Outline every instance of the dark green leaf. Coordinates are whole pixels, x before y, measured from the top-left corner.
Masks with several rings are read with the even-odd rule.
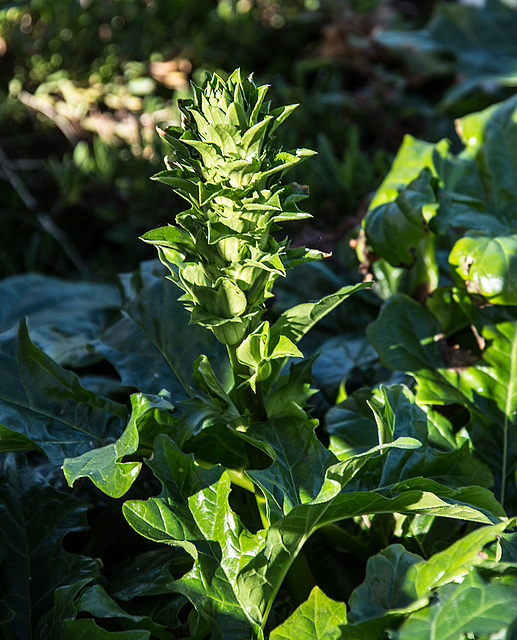
[[[54,490],[20,455],[8,454],[2,460],[0,472],[0,517],[2,524],[0,531],[0,546],[2,550],[2,563],[0,567],[2,590],[2,601],[16,613],[12,626],[19,637],[29,637],[44,614],[54,606],[54,593],[59,587],[96,579],[99,571],[99,565],[92,559],[65,551],[62,545],[63,537],[71,532],[86,529],[85,506],[79,500]]]
[[[121,306],[120,291],[114,286],[82,282],[70,282],[53,277],[37,274],[23,274],[4,279],[0,283],[0,298],[2,305],[0,312],[0,334],[16,327],[22,318],[27,317],[33,342],[50,357],[63,367],[83,367],[99,360],[101,355],[91,345]]]
[[[25,323],[21,322],[18,332],[17,354],[12,352],[12,345],[0,345],[0,371],[0,420],[7,429],[20,433],[21,437],[13,441],[13,435],[8,439],[18,449],[25,436],[34,444],[30,448],[39,447],[54,464],[61,464],[65,457],[78,455],[92,447],[93,443],[102,444],[119,436],[127,414],[125,407],[102,397],[82,387],[78,378],[74,373],[64,370],[34,345],[30,340]]]
[[[142,630],[114,631],[107,631],[99,626],[92,620],[75,620],[65,622],[63,630],[63,640],[149,640],[151,636],[150,632]]]

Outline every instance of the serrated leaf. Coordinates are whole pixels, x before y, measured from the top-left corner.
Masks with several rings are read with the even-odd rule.
[[[194,558],[194,566],[183,578],[171,584],[171,589],[189,597],[200,615],[210,620],[214,638],[237,638],[250,634],[250,629],[259,629],[239,603],[241,598],[237,584],[237,577],[242,564],[261,547],[261,535],[252,535],[244,528],[236,514],[231,509],[228,502],[230,483],[228,473],[217,467],[205,470],[195,466],[192,458],[180,452],[172,442],[163,436],[157,440],[154,459],[149,464],[163,485],[162,494],[145,502],[129,501],[124,504],[124,514],[131,526],[143,535],[156,541],[184,548]]]
[[[311,640],[338,640],[342,638],[340,626],[345,624],[347,619],[347,607],[345,603],[337,602],[327,597],[318,587],[314,587],[307,601],[300,605],[292,615],[284,622],[273,630],[270,636],[271,640],[298,640],[302,638],[311,638]]]
[[[446,362],[447,352],[435,337],[440,335],[441,328],[431,314],[421,305],[402,296],[394,296],[387,304],[376,321],[367,330],[368,335],[380,355],[381,359],[387,366],[411,373],[417,381],[417,401],[427,404],[447,405],[456,403],[467,408],[471,414],[470,434],[476,455],[488,464],[494,475],[499,496],[504,504],[510,474],[517,467],[517,456],[511,433],[515,426],[515,412],[517,408],[517,381],[514,374],[517,366],[517,324],[513,307],[507,309],[500,318],[495,314],[493,323],[487,316],[480,326],[481,334],[487,343],[482,359],[469,366],[455,366]]]
[[[127,492],[140,472],[141,462],[123,462],[123,458],[135,453],[139,449],[144,453],[149,453],[152,449],[154,438],[160,433],[173,431],[172,405],[163,398],[146,396],[139,394],[135,394],[131,397],[132,409],[130,420],[125,430],[116,442],[87,452],[78,457],[65,459],[63,466],[63,472],[68,483],[71,487],[78,478],[87,477],[102,491],[114,498],[120,498]]]
[[[30,339],[25,322],[21,322],[18,331],[17,352],[13,353],[12,345],[0,343],[0,421],[10,431],[16,431],[23,435],[15,444],[17,448],[25,438],[29,438],[32,443],[46,454],[53,463],[59,465],[66,456],[78,455],[91,448],[92,443],[104,444],[115,439],[120,435],[127,413],[124,406],[102,397],[84,388],[75,374],[62,368],[34,345]]]
[[[270,447],[275,461],[265,470],[247,470],[246,474],[258,485],[265,496],[268,510],[268,518],[274,521],[291,511],[294,506],[306,503],[318,495],[323,484],[327,468],[335,462],[335,458],[319,441],[314,434],[316,422],[305,417],[293,417],[289,416],[271,420],[256,427],[251,427],[246,433],[252,438],[262,441]]]
[[[364,392],[346,401],[342,407],[338,406],[329,412],[331,422],[328,427],[331,434],[331,449],[341,458],[346,458],[354,450],[350,447],[361,443],[362,447],[373,447],[379,440],[379,422],[383,423],[387,431],[386,440],[403,437],[414,437],[422,443],[416,451],[406,451],[397,448],[389,451],[382,469],[382,475],[378,476],[370,468],[368,476],[369,484],[363,487],[375,488],[379,486],[386,486],[405,479],[422,476],[453,488],[477,484],[484,487],[492,487],[493,477],[488,468],[478,460],[473,459],[467,443],[448,451],[441,450],[429,442],[429,429],[433,426],[429,422],[427,414],[415,402],[415,398],[407,388],[399,385],[388,387],[381,386],[379,391],[368,395]],[[373,411],[378,414],[374,423]],[[337,421],[339,416],[343,417],[341,422]],[[364,407],[367,402],[368,408]]]

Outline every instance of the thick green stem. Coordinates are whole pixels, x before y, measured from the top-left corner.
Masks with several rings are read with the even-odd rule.
[[[235,345],[227,345],[227,348],[234,376],[234,388],[232,394],[232,398],[242,415],[247,411],[252,414],[254,421],[263,421],[267,420],[267,415],[264,404],[260,383],[256,384],[256,394],[248,384],[242,384],[243,379],[249,378],[249,368],[238,361],[237,350],[238,344]]]

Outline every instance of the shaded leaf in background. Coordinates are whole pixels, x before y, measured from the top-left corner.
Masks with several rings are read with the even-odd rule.
[[[108,631],[97,625],[95,621],[91,620],[75,620],[65,622],[63,630],[63,640],[149,640],[151,636],[150,631],[140,630]]]
[[[407,607],[417,600],[414,585],[406,580],[407,574],[410,568],[422,560],[420,556],[410,553],[399,543],[388,547],[380,553],[370,558],[367,562],[365,580],[352,594],[349,600],[349,622],[354,623],[369,619],[381,617],[390,610],[403,609]]]
[[[72,532],[87,529],[85,514],[86,506],[77,499],[55,490],[34,470],[30,467],[21,454],[6,454],[0,464],[0,516],[2,524],[0,530],[1,576],[1,601],[16,613],[11,627],[19,637],[30,637],[44,614],[54,606],[54,591],[60,587],[78,582],[97,579],[100,566],[95,560],[65,551],[62,545],[64,536]]]
[[[22,318],[27,317],[32,341],[57,363],[64,367],[84,367],[99,361],[102,357],[100,353],[94,350],[92,344],[121,307],[121,297],[118,288],[114,286],[95,283],[69,281],[39,274],[23,274],[4,279],[0,283],[0,299],[2,303],[0,310],[0,334],[13,329],[12,337],[16,338],[15,330]]]
[[[456,75],[456,81],[443,97],[441,108],[451,108],[472,96],[474,91],[492,93],[496,87],[514,86],[517,78],[517,47],[514,36],[517,25],[517,12],[514,5],[504,0],[487,0],[482,3],[437,3],[432,17],[426,27],[416,31],[386,31],[378,34],[377,39],[382,45],[405,52],[407,62],[414,71],[420,74],[423,67],[431,71],[435,66],[435,72],[440,75]]]
[[[123,628],[129,630],[150,631],[153,636],[162,640],[174,640],[174,635],[164,627],[153,622],[149,617],[140,615],[132,615],[123,610],[106,592],[103,587],[97,584],[92,586],[84,591],[77,600],[76,605],[78,613],[89,613],[99,620],[105,619],[111,621],[118,620]]]
[[[100,445],[116,440],[120,434],[128,412],[124,406],[102,397],[83,387],[77,375],[62,368],[34,345],[30,339],[25,322],[19,324],[17,349],[13,351],[13,344],[0,344],[0,421],[10,432],[19,433],[28,438],[47,455],[54,464],[60,465],[65,457],[78,455],[89,449],[96,443]],[[5,433],[16,440],[17,449],[24,439]]]

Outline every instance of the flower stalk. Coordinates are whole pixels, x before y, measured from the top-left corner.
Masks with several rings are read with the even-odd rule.
[[[191,314],[191,322],[209,329],[218,341],[226,345],[234,376],[235,402],[241,412],[248,410],[258,421],[267,418],[259,384],[271,374],[271,360],[302,354],[287,336],[272,337],[269,324],[262,320],[276,278],[285,275],[289,266],[322,257],[322,253],[303,248],[291,249],[287,239],[278,241],[274,234],[283,222],[311,217],[297,207],[297,202],[307,196],[307,189],[294,184],[284,184],[282,178],[286,171],[315,153],[306,149],[285,152],[276,144],[275,131],[298,105],[291,105],[274,109],[264,100],[269,86],[256,86],[251,76],[243,80],[238,69],[225,81],[216,74],[208,75],[202,87],[193,86],[193,99],[181,101],[182,125],[159,132],[170,151],[165,160],[167,168],[153,178],[170,186],[189,203],[190,208],[177,215],[174,224],[152,230],[143,236],[144,241],[156,246],[161,260],[170,271],[169,278],[184,292],[181,299]]]

